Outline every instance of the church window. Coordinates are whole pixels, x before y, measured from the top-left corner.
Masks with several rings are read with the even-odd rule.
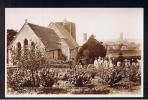
[[[18,57],[22,56],[21,55],[21,43],[19,41],[17,44],[17,49]]]
[[[26,38],[24,41],[24,47],[27,48],[28,46],[28,40]]]
[[[32,52],[35,52],[35,43],[33,42],[31,42],[31,48]]]
[[[28,47],[28,40],[26,38],[24,41],[24,55],[28,56],[27,55]]]

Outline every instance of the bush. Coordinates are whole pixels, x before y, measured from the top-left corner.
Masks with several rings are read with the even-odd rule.
[[[112,86],[121,81],[123,77],[122,70],[121,69],[116,67],[117,68],[111,68],[105,69],[102,67],[99,71],[98,75],[102,80],[104,82],[111,86]]]
[[[100,56],[101,57],[105,57],[106,55],[107,50],[106,49],[103,45],[102,42],[97,41],[93,35],[91,35],[87,42],[84,44],[83,45],[80,49],[78,53],[78,59],[85,59],[85,64],[90,64],[91,63],[92,64],[95,59],[95,58]]]
[[[19,53],[17,49],[11,49],[11,54],[12,58],[11,61],[16,64],[18,70],[14,71],[12,77],[7,77],[10,79],[8,79],[11,86],[13,84],[17,86],[30,87],[38,86],[42,85],[43,86],[47,86],[51,87],[54,83],[55,81],[54,72],[49,72],[50,65],[49,60],[46,56],[45,52],[41,49],[38,48],[36,44],[34,48],[29,48],[27,47],[19,50]]]
[[[101,80],[99,81],[107,83],[108,85],[113,86],[120,82],[122,79],[123,85],[124,83],[127,84],[125,83],[135,82],[140,84],[141,80],[141,74],[139,70],[140,67],[137,65],[133,65],[129,64],[128,66],[125,66],[124,63],[120,63],[122,64],[119,66],[115,66],[112,68],[106,68],[100,67],[100,69],[98,69],[98,74],[97,74]]]
[[[41,74],[40,79],[40,84],[45,87],[52,87],[54,83],[58,82],[57,81],[57,76],[56,78],[55,73],[53,70],[52,72],[46,71],[48,69],[45,69],[44,72],[41,72],[40,76]]]
[[[65,80],[66,78],[69,82],[70,80],[70,83],[77,87],[81,87],[86,86],[91,83],[91,80],[92,78],[89,70],[84,69],[86,68],[80,69],[76,68],[78,69],[73,70],[69,70],[65,76]]]
[[[36,71],[36,72],[33,77],[34,77],[34,82],[31,75],[31,72],[29,70],[25,71],[20,69],[19,70],[12,72],[14,73],[10,76],[12,77],[8,76],[8,85],[11,87],[15,86],[16,87],[37,87],[41,86],[48,87],[52,87],[54,83],[55,84],[57,81],[57,79],[54,72],[52,71],[53,72],[49,72],[47,68],[46,70],[41,69],[41,71]]]
[[[109,75],[105,75],[108,77],[105,77],[105,81],[111,86],[112,86],[121,81],[123,77],[122,76],[122,75],[119,71],[115,70],[111,71],[111,74]]]
[[[130,66],[130,73],[128,73],[129,75],[128,74],[129,78],[129,81],[136,82],[140,84],[141,82],[141,71],[140,73],[136,67],[140,67],[138,66],[134,67],[136,66]]]

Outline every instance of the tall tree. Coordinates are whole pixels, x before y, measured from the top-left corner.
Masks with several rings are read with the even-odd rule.
[[[10,43],[14,38],[17,33],[18,32],[12,29],[7,29],[7,45],[11,44]]]
[[[93,63],[93,62],[95,58],[96,57],[100,57],[98,56],[103,57],[107,56],[106,55],[106,48],[102,45],[103,43],[96,40],[94,35],[91,35],[87,42],[81,47],[78,53],[78,59],[83,58],[84,58],[88,59],[87,63]]]

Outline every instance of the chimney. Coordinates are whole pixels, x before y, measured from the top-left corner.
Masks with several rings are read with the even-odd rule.
[[[83,36],[83,41],[86,42],[87,40],[87,33],[84,33]]]
[[[123,41],[123,33],[124,32],[120,33],[120,40]]]

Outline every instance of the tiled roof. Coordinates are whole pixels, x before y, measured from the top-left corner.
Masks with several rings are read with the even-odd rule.
[[[27,24],[31,27],[31,28],[36,34],[38,36],[45,46],[46,50],[51,51],[51,50],[60,49],[60,43],[59,45],[60,41],[59,43],[60,39],[57,34],[56,34],[54,30],[50,29],[50,28],[37,25],[30,23]]]

